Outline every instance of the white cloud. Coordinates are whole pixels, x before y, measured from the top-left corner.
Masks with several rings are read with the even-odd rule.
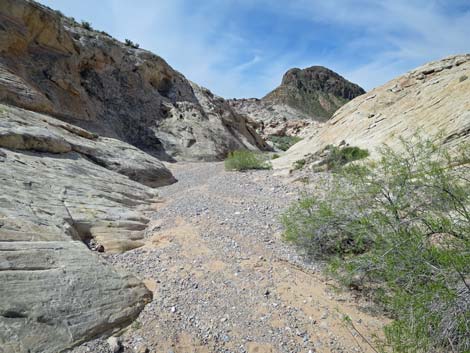
[[[370,53],[369,61],[357,65],[353,57],[349,60],[337,59],[333,64],[343,69],[343,73],[351,80],[359,83],[369,89],[381,84],[413,68],[426,62],[454,54],[469,52],[470,47],[468,39],[470,35],[470,11],[449,15],[443,7],[444,2],[434,0],[424,1],[396,0],[392,1],[370,0],[355,1],[341,0],[324,1],[312,0],[292,0],[289,8],[292,13],[301,16],[309,16],[312,20],[363,30],[365,35],[349,45],[359,50],[376,45],[383,46],[385,49]],[[351,66],[347,67],[348,62]]]
[[[324,65],[368,89],[372,88],[418,65],[453,54],[470,51],[470,11],[464,12],[462,8],[469,8],[468,0],[327,0],[291,0],[287,1],[267,0],[141,0],[132,2],[121,0],[103,0],[98,10],[94,11],[97,5],[93,0],[63,0],[59,2],[51,0],[42,0],[52,7],[60,5],[65,13],[86,19],[91,18],[94,25],[96,21],[102,21],[102,27],[122,40],[128,38],[161,56],[190,79],[225,97],[239,97],[262,96],[279,84],[283,73],[291,67],[304,67],[314,65]],[[255,24],[264,20],[254,9],[263,9],[268,17],[273,16],[273,33],[253,33],[241,30],[236,15],[242,9],[247,15],[243,18]],[[324,28],[334,29],[339,36],[348,37],[350,41],[331,48],[312,48],[313,38],[322,36]],[[274,31],[278,21],[287,20],[294,24],[293,31],[288,34]],[[295,24],[301,21],[304,25],[295,34]],[[107,8],[111,9],[108,18],[102,18]],[[296,44],[290,47],[286,45],[292,38]],[[305,27],[305,23],[311,23],[311,30]],[[79,13],[68,13],[67,8]],[[333,37],[330,41],[334,42],[339,38]],[[286,37],[294,33],[295,38]]]

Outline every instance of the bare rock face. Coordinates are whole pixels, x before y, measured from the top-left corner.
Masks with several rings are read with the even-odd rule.
[[[150,301],[150,293],[138,280],[130,275],[114,269],[96,255],[88,250],[83,243],[75,241],[52,241],[28,241],[0,242],[0,251],[2,255],[0,259],[0,294],[2,298],[0,305],[0,351],[6,353],[20,352],[43,353],[56,353],[80,343],[105,331],[129,324],[143,308],[146,301]]]
[[[229,104],[222,98],[215,95],[207,89],[191,83],[192,88],[198,104],[187,102],[180,102],[165,105],[165,119],[160,120],[154,130],[155,136],[162,142],[164,150],[168,152],[177,159],[191,160],[197,159],[205,161],[223,159],[229,151],[240,149],[258,150],[260,148],[265,149],[269,148],[256,131],[257,124],[246,116],[235,112]]]
[[[127,46],[104,33],[84,28],[77,23],[33,1],[21,0],[4,0],[0,4],[0,101],[53,116],[104,136],[120,139],[163,159],[181,158],[194,159],[215,159],[228,153],[231,148],[244,148],[257,149],[265,147],[252,133],[244,121],[217,98],[209,99],[217,109],[209,110],[201,103],[190,82],[182,75],[174,70],[161,58],[147,51]],[[171,124],[180,115],[184,116],[177,127]],[[181,135],[187,135],[179,146],[174,143]],[[201,146],[206,143],[212,148],[201,152]],[[210,130],[214,121],[219,128]],[[188,128],[185,133],[181,132],[183,127]],[[220,134],[214,137],[211,132]]]
[[[231,107],[237,112],[248,117],[257,123],[256,127],[259,134],[266,139],[273,135],[278,136],[303,136],[304,132],[311,126],[318,126],[319,122],[313,120],[311,116],[300,111],[285,104],[280,104],[254,98],[248,99],[233,99],[228,101]]]
[[[93,337],[111,332],[130,323],[139,313],[150,298],[150,293],[140,281],[128,274],[114,268],[101,258],[92,249],[108,252],[120,252],[142,246],[149,220],[146,215],[159,195],[153,187],[174,182],[174,178],[161,162],[136,148],[119,140],[101,137],[86,130],[45,115],[10,106],[0,105],[0,182],[2,186],[0,201],[0,316],[0,353],[42,352],[60,352]]]
[[[338,110],[332,118],[320,129],[311,133],[309,137],[291,147],[285,155],[273,161],[273,168],[290,168],[295,161],[306,158],[321,151],[329,144],[338,145],[342,143],[367,149],[374,156],[377,147],[386,144],[395,149],[400,148],[399,137],[408,138],[417,132],[430,136],[435,136],[440,132],[444,132],[444,142],[451,147],[469,139],[470,133],[470,54],[449,57],[442,60],[429,63],[391,81],[353,100]]]

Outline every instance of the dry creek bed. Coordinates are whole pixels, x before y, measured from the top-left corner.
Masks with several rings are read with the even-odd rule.
[[[384,319],[368,313],[368,303],[360,302],[347,293],[337,291],[334,282],[322,275],[317,266],[302,259],[296,249],[282,241],[279,215],[306,188],[313,188],[320,193],[326,178],[320,174],[311,176],[308,186],[297,178],[276,176],[273,171],[225,172],[222,163],[179,163],[168,166],[180,182],[159,189],[162,201],[154,206],[151,229],[144,247],[116,255],[104,255],[108,261],[133,273],[144,281],[153,294],[153,299],[144,309],[137,320],[118,336],[121,353],[172,353],[235,352],[243,353],[294,352],[374,352],[360,336],[345,325],[343,316],[348,315],[360,333],[370,340],[376,334],[380,334]],[[97,352],[112,352],[112,347],[106,339],[98,339],[73,349],[72,353]]]

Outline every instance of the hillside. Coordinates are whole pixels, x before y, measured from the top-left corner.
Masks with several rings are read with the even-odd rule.
[[[321,66],[314,66],[304,69],[294,68],[285,73],[282,79],[281,85],[266,95],[262,100],[278,104],[285,104],[306,114],[319,121],[325,121],[329,119],[337,109],[350,100],[365,93],[363,89],[357,85],[348,81],[333,71]]]
[[[86,23],[81,24],[33,1],[0,1],[0,176],[2,187],[0,212],[0,352],[61,352],[99,335],[107,334],[131,324],[151,298],[151,293],[135,275],[111,265],[101,254],[119,253],[143,246],[145,237],[153,226],[150,215],[159,201],[156,188],[178,181],[160,160],[218,160],[234,149],[262,150],[265,146],[247,118],[234,112],[223,99],[189,81],[159,57],[147,51],[121,43],[105,33],[94,30]]]
[[[104,33],[70,19],[33,1],[19,0],[5,0],[0,3],[0,18],[2,25],[0,36],[0,102],[47,114],[102,135],[122,140],[163,159],[215,160],[223,158],[230,150],[242,148],[255,149],[264,148],[264,144],[246,118],[234,112],[223,99],[214,95],[208,90],[195,86],[158,56],[148,51],[124,44]]]
[[[258,123],[258,128],[262,135],[267,138],[271,135],[280,136],[303,136],[311,128],[316,129],[331,117],[336,110],[349,101],[365,92],[361,87],[348,81],[333,71],[319,66],[315,66],[305,69],[291,69],[284,74],[281,85],[261,99],[233,99],[228,101],[234,110],[249,117]]]
[[[418,130],[429,136],[434,136],[440,131],[444,132],[444,140],[446,144],[455,145],[469,138],[470,128],[470,62],[470,54],[454,56],[426,64],[399,77],[353,100],[338,110],[331,119],[323,127],[292,147],[285,155],[272,162],[275,168],[289,168],[296,160],[313,158],[329,144],[338,145],[342,143],[367,149],[374,155],[376,149],[385,143],[395,149],[400,147],[399,137],[407,139]]]

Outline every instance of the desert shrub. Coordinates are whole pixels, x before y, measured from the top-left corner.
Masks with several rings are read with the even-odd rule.
[[[229,153],[228,157],[224,160],[225,168],[226,170],[235,171],[242,171],[252,169],[271,169],[271,164],[269,163],[267,155],[251,151],[243,150],[237,150]]]
[[[298,170],[303,168],[305,166],[306,162],[306,160],[305,159],[302,159],[295,161],[293,165],[294,170]]]
[[[273,144],[275,147],[283,151],[284,151],[288,150],[291,146],[298,142],[302,140],[300,137],[294,136],[274,136],[274,135],[269,137],[269,139]]]
[[[135,49],[138,49],[139,48],[139,44],[137,43],[135,43],[129,39],[125,39],[125,45],[131,47]]]
[[[330,170],[335,170],[345,165],[350,162],[358,160],[363,159],[369,156],[368,151],[355,146],[348,146],[344,147],[328,146],[329,153],[326,162],[327,168]]]
[[[86,21],[81,21],[81,25],[84,29],[89,30],[93,30],[93,29],[90,23]]]
[[[271,159],[275,159],[280,158],[280,155],[276,153],[274,153],[271,157]]]
[[[459,82],[462,82],[468,79],[469,78],[465,75],[463,75],[459,78]]]
[[[394,319],[385,329],[385,340],[382,344],[391,347],[393,352],[407,353],[416,352],[470,352],[470,171],[468,156],[470,148],[467,144],[462,150],[462,154],[450,156],[441,145],[417,136],[410,142],[402,141],[403,149],[400,153],[384,147],[381,152],[381,158],[376,162],[349,165],[331,176],[331,183],[325,186],[324,197],[305,195],[282,216],[285,232],[285,239],[298,245],[307,255],[329,262],[331,271],[346,283],[362,289],[364,294],[371,295],[382,308]]]

